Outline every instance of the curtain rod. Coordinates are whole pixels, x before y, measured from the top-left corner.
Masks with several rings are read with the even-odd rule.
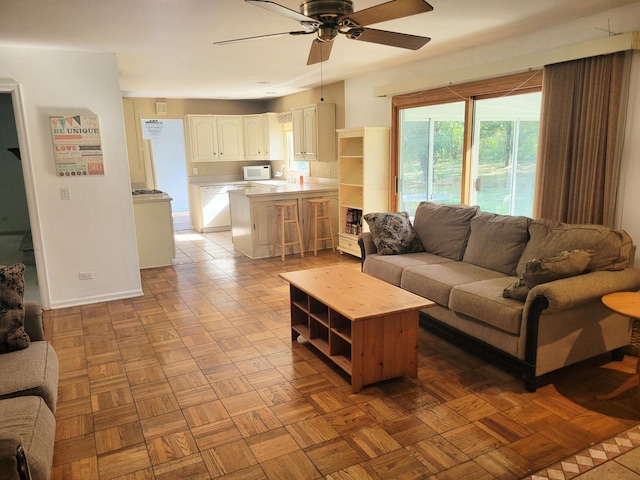
[[[560,47],[501,60],[484,64],[479,64],[444,72],[440,72],[424,77],[374,87],[374,96],[379,97],[390,96],[443,87],[476,80],[481,80],[507,74],[513,74],[541,68],[545,65],[584,58],[592,56],[603,55],[628,50],[640,50],[640,32],[634,31],[613,35],[600,39]]]

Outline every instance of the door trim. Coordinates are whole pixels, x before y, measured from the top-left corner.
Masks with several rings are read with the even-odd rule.
[[[30,153],[24,109],[21,89],[19,84],[10,79],[0,79],[0,93],[11,93],[16,128],[26,195],[33,246],[40,294],[40,303],[42,308],[46,310],[50,309],[50,298],[48,284],[48,277],[43,252],[40,219],[35,193],[36,191],[32,159]]]

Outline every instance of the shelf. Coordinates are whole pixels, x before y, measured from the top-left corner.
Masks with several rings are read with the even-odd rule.
[[[310,343],[319,350],[322,354],[326,356],[330,356],[329,354],[329,350],[330,350],[328,341],[319,338],[316,338],[311,340],[310,339]]]
[[[335,333],[344,340],[351,343],[351,332],[352,322],[347,318],[341,315],[336,312],[332,311],[330,324],[331,332]]]
[[[310,338],[309,337],[309,330],[307,326],[305,325],[299,324],[295,324],[297,325],[292,325],[292,330],[303,336],[306,339]]]
[[[339,355],[330,356],[330,358],[334,363],[348,374],[352,376],[352,364],[351,359],[345,356]]]
[[[310,316],[321,323],[328,328],[329,326],[329,310],[327,306],[312,297],[309,302],[309,310]]]
[[[328,343],[329,335],[329,328],[323,324],[310,318],[309,323],[309,337],[305,337],[312,341],[323,340]]]

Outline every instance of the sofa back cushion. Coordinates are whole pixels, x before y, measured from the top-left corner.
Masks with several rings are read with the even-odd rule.
[[[470,233],[466,248],[464,252],[463,261],[503,273],[510,276],[515,276],[518,262],[522,255],[529,236],[528,227],[531,220],[523,216],[512,216],[481,212],[470,221]]]
[[[439,204],[425,200],[419,204],[416,210],[413,226],[426,252],[442,256],[454,260],[461,260],[463,256],[470,229],[470,221],[478,212],[477,206]]]
[[[581,224],[567,224],[548,219],[539,219],[531,222],[529,226],[529,234],[530,238],[519,261],[517,270],[518,274],[522,274],[528,261],[534,258],[543,258],[552,257],[563,251],[568,251],[577,249],[594,251],[586,271],[613,270],[622,270],[629,264],[633,245],[630,236],[623,230],[615,230],[601,225]]]

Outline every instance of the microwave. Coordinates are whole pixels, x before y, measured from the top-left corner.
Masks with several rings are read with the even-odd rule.
[[[260,165],[256,166],[243,166],[244,180],[267,180],[271,178],[271,165]]]

